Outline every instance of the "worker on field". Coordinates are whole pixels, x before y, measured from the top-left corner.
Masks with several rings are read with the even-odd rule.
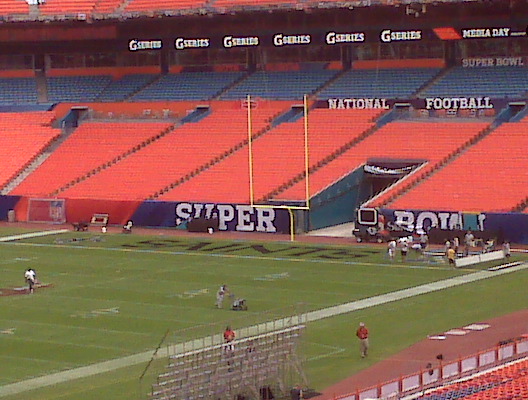
[[[360,342],[360,353],[362,358],[364,358],[368,355],[369,345],[369,331],[368,329],[363,322],[360,322],[359,327],[356,332],[356,336],[357,336]]]
[[[29,289],[28,289],[30,294],[34,294],[34,287],[36,283],[36,272],[32,269],[30,268],[25,271],[24,276],[25,280],[28,285]]]
[[[219,308],[223,308],[223,303],[225,296],[230,294],[230,292],[227,285],[223,284],[218,290],[216,296],[216,307]]]

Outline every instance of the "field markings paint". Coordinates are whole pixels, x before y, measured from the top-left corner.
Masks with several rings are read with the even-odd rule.
[[[0,237],[0,242],[10,242],[18,240],[32,238],[59,234],[64,233],[70,231],[67,229],[61,229],[59,230],[54,230],[34,232],[22,234]]]
[[[206,257],[236,259],[263,260],[296,262],[317,263],[347,265],[360,265],[382,267],[410,269],[452,270],[454,269],[448,266],[442,267],[437,265],[433,266],[419,265],[388,263],[374,263],[355,261],[339,260],[291,257],[276,257],[249,255],[198,252],[158,250],[148,249],[136,249],[109,247],[83,246],[83,245],[76,246],[72,245],[36,243],[27,243],[20,242],[16,243],[9,243],[17,246],[61,248],[85,250],[96,250],[135,253],[167,255],[199,256]],[[458,268],[462,271],[475,271],[472,269],[468,269]]]
[[[396,301],[474,282],[528,269],[528,262],[519,266],[508,269],[491,272],[486,270],[413,287],[348,303],[309,312],[303,315],[266,322],[238,330],[240,338],[251,336],[275,330],[298,323],[311,322]],[[147,351],[135,354],[57,373],[30,379],[11,384],[0,386],[0,397],[16,394],[45,387],[120,369],[126,367],[148,362],[153,356],[153,351]],[[190,349],[197,349],[204,344],[204,339],[196,339],[167,348],[161,348],[156,354],[157,358],[167,357],[171,354],[178,354]],[[217,344],[222,342],[221,334],[213,336],[211,343]]]

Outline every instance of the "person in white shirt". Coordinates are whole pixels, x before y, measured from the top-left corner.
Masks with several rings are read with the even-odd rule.
[[[393,261],[395,256],[397,244],[395,240],[393,239],[389,241],[388,246],[388,255],[390,260]]]
[[[404,237],[400,239],[400,248],[402,260],[402,262],[405,262],[408,252],[409,248],[409,243],[408,238]]]
[[[30,294],[34,293],[34,286],[36,282],[36,272],[32,269],[30,268],[25,271],[24,275],[27,285],[28,283],[29,288],[29,292]]]
[[[216,299],[216,307],[219,308],[223,308],[223,303],[225,295],[230,293],[228,288],[225,284],[221,286],[217,292]]]
[[[505,241],[502,246],[503,252],[505,258],[508,259],[511,257],[511,252],[510,243],[507,241]]]

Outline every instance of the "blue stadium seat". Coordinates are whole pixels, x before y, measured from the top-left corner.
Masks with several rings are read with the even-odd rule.
[[[302,99],[304,95],[309,95],[313,93],[337,73],[333,70],[306,70],[302,71],[270,72],[259,71],[253,74],[226,92],[221,98],[227,100],[244,98],[248,95],[276,100]]]
[[[0,104],[20,104],[37,103],[37,91],[36,80],[32,78],[0,78]]]
[[[439,73],[440,69],[422,68],[405,68],[407,69],[357,70],[350,70],[317,95],[319,99],[338,98],[393,98],[408,99],[421,87]]]
[[[475,96],[506,97],[512,98],[525,96],[528,90],[528,68],[514,67],[502,67],[472,68],[455,67],[422,94],[424,96],[430,97]]]
[[[157,75],[151,74],[136,74],[132,75],[125,75],[120,79],[112,81],[97,98],[98,101],[112,102],[113,101],[122,101],[139,90],[153,80],[154,80]]]
[[[165,75],[132,97],[132,100],[139,101],[164,100],[206,100],[211,98],[243,76],[243,72],[183,72],[176,74],[169,74]]]
[[[49,101],[94,101],[97,97],[112,81],[112,77],[105,75],[98,76],[92,75],[87,76],[71,76],[51,77],[47,78],[48,96]]]

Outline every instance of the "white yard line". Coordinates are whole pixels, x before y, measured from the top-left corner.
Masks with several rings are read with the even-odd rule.
[[[299,323],[311,322],[396,301],[474,282],[523,270],[528,268],[528,264],[525,263],[516,267],[497,271],[481,271],[457,277],[447,279],[360,300],[310,312],[300,316],[295,316],[268,322],[237,330],[240,338],[272,331]],[[153,350],[99,363],[22,381],[0,387],[0,397],[17,394],[45,387],[116,370],[121,368],[148,362],[153,356]],[[204,338],[175,345],[170,348],[162,348],[156,353],[157,358],[166,357],[170,354],[178,354],[191,349],[196,349],[205,344]],[[219,334],[210,339],[208,345],[221,343],[221,335]]]
[[[22,234],[0,237],[0,242],[9,242],[18,240],[31,238],[52,235],[54,235],[67,232],[70,230],[66,229],[61,229],[59,230],[54,230],[44,231],[34,232]]]

